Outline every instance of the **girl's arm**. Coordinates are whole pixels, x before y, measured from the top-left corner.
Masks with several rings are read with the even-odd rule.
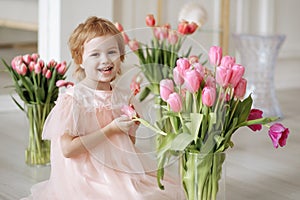
[[[72,136],[66,132],[61,137],[61,147],[63,154],[66,158],[70,158],[80,154],[82,153],[86,153],[88,148],[89,149],[93,148],[99,144],[99,142],[109,135],[113,134],[117,134],[121,131],[126,132],[128,132],[131,127],[134,123],[134,122],[127,117],[122,116],[122,117],[117,118],[105,127],[94,132],[83,136]]]

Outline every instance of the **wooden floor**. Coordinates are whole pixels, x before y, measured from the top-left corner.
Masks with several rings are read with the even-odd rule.
[[[288,139],[287,146],[283,148],[274,149],[272,145],[266,130],[259,132],[253,132],[246,128],[241,129],[234,135],[233,139],[235,144],[234,148],[227,151],[226,168],[226,200],[300,200],[300,144],[300,107],[298,102],[300,98],[300,88],[276,92],[284,115],[283,123],[290,128],[291,135]],[[14,109],[8,109],[2,102],[0,112],[0,200],[15,200],[28,195],[32,185],[49,177],[50,166],[37,168],[28,166],[24,163],[24,152],[27,142],[27,128],[26,119],[21,111]]]

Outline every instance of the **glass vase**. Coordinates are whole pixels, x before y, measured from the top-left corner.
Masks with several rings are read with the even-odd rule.
[[[245,75],[248,81],[247,86],[247,92],[252,93],[253,103],[253,107],[259,109],[263,111],[265,117],[269,117],[274,116],[283,117],[278,100],[277,100],[274,81],[274,76],[276,63],[279,51],[281,46],[285,39],[285,35],[262,35],[240,34],[234,34],[233,37],[235,44],[237,50],[240,56],[241,61],[240,63],[246,67],[246,73]]]
[[[180,158],[180,164],[179,168],[180,172],[181,180],[184,190],[186,200],[226,200],[225,191],[225,170],[226,172],[225,161],[226,155],[224,152],[220,153],[211,153],[207,154],[188,152],[184,152]]]
[[[50,141],[48,140],[42,140],[42,136],[43,128],[45,121],[47,117],[54,105],[55,104],[32,103],[34,104],[27,104],[26,107],[26,111],[27,117],[29,124],[29,130],[28,145],[26,150],[25,151],[25,160],[26,164],[31,166],[48,165],[50,162]]]

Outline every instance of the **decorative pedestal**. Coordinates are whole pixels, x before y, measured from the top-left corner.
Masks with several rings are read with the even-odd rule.
[[[234,34],[233,36],[235,44],[237,50],[240,55],[241,62],[240,63],[246,67],[246,73],[245,75],[248,81],[247,86],[247,92],[252,93],[253,101],[253,107],[262,110],[264,113],[264,117],[268,117],[273,116],[283,117],[276,95],[274,81],[274,76],[275,68],[279,50],[281,46],[285,39],[285,35],[261,35],[239,34]]]

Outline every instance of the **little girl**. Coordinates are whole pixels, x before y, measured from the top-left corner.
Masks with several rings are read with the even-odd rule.
[[[120,72],[120,66],[124,58],[124,42],[121,34],[111,22],[101,18],[91,17],[78,26],[70,36],[69,45],[73,60],[76,65],[75,74],[80,81],[74,86],[67,88],[65,92],[60,94],[55,106],[48,117],[44,127],[43,138],[51,141],[51,174],[49,180],[37,184],[32,187],[30,196],[24,199],[52,200],[172,200],[181,198],[181,186],[172,180],[164,182],[165,190],[160,190],[157,184],[155,174],[149,161],[136,148],[134,144],[134,133],[138,126],[132,120],[121,113],[121,104],[113,104],[124,100],[123,104],[128,104],[128,100],[124,94],[111,84]]]

